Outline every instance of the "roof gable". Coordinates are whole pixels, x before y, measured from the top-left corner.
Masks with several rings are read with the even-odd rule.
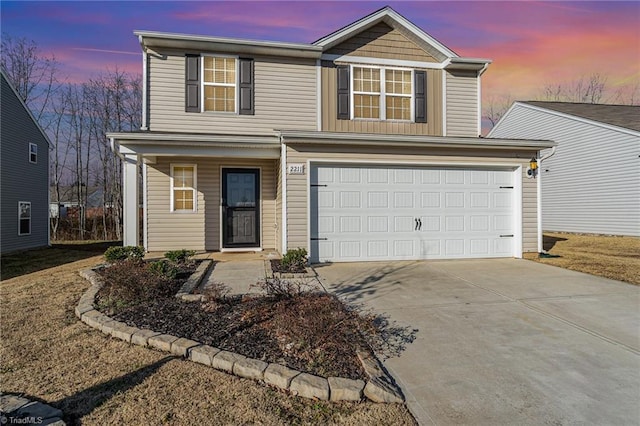
[[[23,100],[19,95],[17,91],[13,85],[9,80],[3,67],[0,67],[0,77],[7,85],[11,89],[11,93],[17,98],[21,105],[27,113],[29,117],[38,130],[42,135],[44,139],[48,146],[52,146],[49,138],[31,111],[27,106]]]
[[[527,101],[522,103],[545,109],[562,113],[589,120],[596,122],[615,126],[640,132],[640,106],[596,104],[559,102],[539,101]]]
[[[402,33],[422,49],[438,61],[441,62],[451,58],[458,58],[457,54],[442,44],[434,38],[422,30],[391,8],[387,6],[344,27],[314,42],[313,45],[320,46],[326,52],[352,38],[382,23]]]
[[[400,31],[391,27],[384,22],[380,22],[372,27],[348,39],[326,51],[327,54],[344,55],[353,55],[363,57],[372,57],[386,59],[409,59],[418,61],[433,62],[438,62],[437,59],[407,37]]]

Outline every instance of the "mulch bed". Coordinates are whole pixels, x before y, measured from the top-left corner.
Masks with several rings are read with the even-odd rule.
[[[372,332],[372,321],[347,308],[339,299],[326,293],[304,293],[291,296],[243,296],[221,297],[215,300],[202,302],[188,302],[172,297],[184,281],[183,275],[169,284],[171,291],[162,290],[134,303],[129,301],[120,305],[110,304],[111,312],[105,312],[114,319],[136,327],[187,338],[212,346],[271,363],[280,363],[297,370],[325,377],[332,376],[366,380],[366,376],[355,350],[371,351],[361,331]],[[99,308],[107,293],[107,283],[96,297],[96,304]]]

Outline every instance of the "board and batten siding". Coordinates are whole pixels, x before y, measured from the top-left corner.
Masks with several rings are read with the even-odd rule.
[[[259,168],[261,185],[260,192],[261,247],[270,249],[277,247],[279,235],[277,224],[276,199],[276,172],[277,162],[273,160],[253,160],[182,157],[157,157],[157,164],[147,164],[147,221],[148,225],[147,236],[148,251],[162,251],[179,249],[204,250],[220,250],[221,238],[220,204],[221,196],[221,169],[225,167],[236,167]],[[170,170],[171,164],[197,164],[197,212],[170,212]]]
[[[427,62],[438,62],[435,58],[409,39],[402,33],[398,30],[392,28],[384,23],[380,23],[356,35],[336,46],[324,53],[336,55],[346,55],[384,59],[409,60]]]
[[[443,136],[442,123],[442,70],[426,69],[427,81],[427,123],[417,123],[401,121],[365,120],[337,120],[337,69],[330,61],[322,61],[321,77],[322,97],[322,130],[333,132],[376,133],[394,134]]]
[[[479,132],[478,127],[479,113],[478,109],[479,105],[478,92],[479,79],[475,71],[446,71],[446,136],[478,137]]]
[[[168,51],[159,56],[149,55],[149,127],[151,131],[166,132],[260,134],[278,129],[317,130],[317,82],[315,60],[295,60],[279,58],[254,57],[255,75],[255,115],[242,115],[210,112],[192,113],[185,112],[185,53]]]
[[[547,231],[559,231],[585,233],[640,236],[640,167],[638,163],[640,155],[640,136],[526,107],[517,104],[491,133],[492,137],[550,139],[558,144],[555,154],[543,162],[541,166],[543,229]]]
[[[401,155],[397,149],[376,147],[372,148],[347,146],[289,145],[287,149],[287,163],[305,163],[309,160],[335,161],[344,164],[352,160],[354,164],[389,165],[436,166],[443,163],[453,163],[460,165],[480,166],[490,164],[520,164],[525,169],[528,164],[528,159],[536,152],[522,153],[520,158],[514,158],[513,152],[494,151],[490,157],[487,151],[473,150],[460,151],[437,149],[403,148]],[[287,245],[288,249],[302,247],[309,250],[308,220],[309,216],[308,205],[308,175],[287,175]],[[536,202],[537,192],[535,180],[525,178],[523,172],[522,189],[522,230],[523,252],[537,252],[537,213]]]
[[[0,205],[1,218],[0,251],[4,253],[46,246],[49,242],[49,192],[48,183],[49,145],[24,105],[16,95],[2,74],[1,81],[1,90],[0,139],[1,143],[0,192],[1,196]],[[31,235],[18,235],[18,205],[20,201],[31,203]],[[37,145],[37,163],[30,163],[29,158],[29,142]]]

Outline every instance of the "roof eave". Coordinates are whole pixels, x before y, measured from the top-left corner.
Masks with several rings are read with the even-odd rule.
[[[317,59],[321,56],[322,48],[310,44],[254,40],[205,36],[147,31],[137,31],[133,33],[139,37],[142,47],[154,50],[159,48],[198,51],[211,51],[240,54],[254,54]]]
[[[412,136],[384,134],[366,134],[323,132],[281,130],[280,134],[284,143],[323,144],[342,144],[376,146],[401,146],[451,148],[507,149],[520,150],[539,150],[556,146],[556,142],[545,140],[500,139],[461,137],[424,136]]]

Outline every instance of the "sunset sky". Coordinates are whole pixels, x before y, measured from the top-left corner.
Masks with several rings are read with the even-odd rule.
[[[15,38],[24,37],[34,40],[45,54],[55,54],[68,81],[83,81],[105,69],[141,72],[141,52],[133,30],[147,30],[282,41],[311,42],[386,5],[391,7],[461,56],[489,58],[494,61],[483,78],[483,100],[508,96],[514,99],[535,99],[546,84],[566,82],[597,73],[606,76],[610,91],[625,90],[640,82],[640,2],[506,2],[468,1],[374,2],[210,2],[128,1],[124,2],[76,1],[18,2],[2,0],[1,7],[2,32]]]

